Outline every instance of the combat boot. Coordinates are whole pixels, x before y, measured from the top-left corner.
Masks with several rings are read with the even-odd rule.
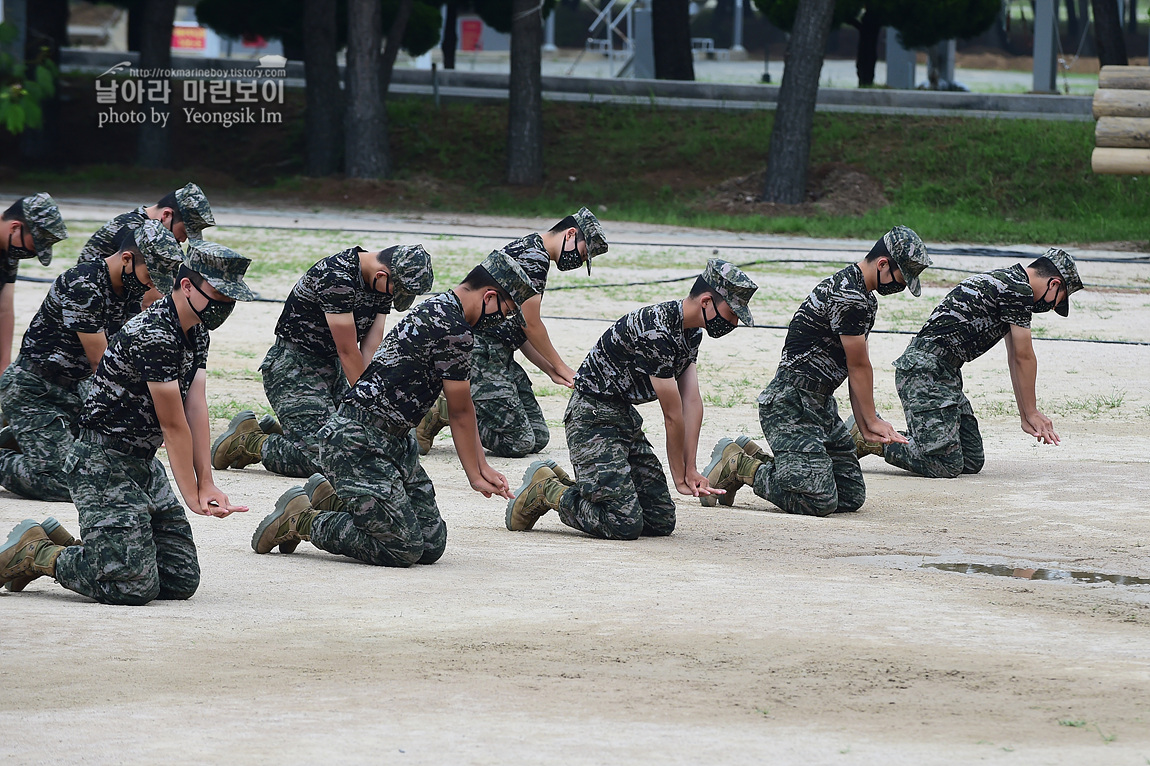
[[[549,467],[555,475],[565,486],[570,487],[575,485],[575,480],[561,467],[553,459],[545,459],[540,461]]]
[[[79,540],[75,538],[53,517],[49,517],[39,524],[41,528],[54,545],[65,547],[82,544]],[[32,575],[14,579],[8,582],[5,587],[12,592],[20,592],[31,582],[41,575]]]
[[[736,438],[735,441],[742,449],[744,453],[749,455],[754,458],[763,462],[773,461],[773,456],[755,442],[748,435],[743,435]]]
[[[228,429],[216,440],[212,447],[212,467],[218,470],[230,468],[242,468],[247,465],[260,462],[262,458],[262,446],[269,436],[260,429],[259,424],[252,411],[241,411],[230,421]]]
[[[265,415],[259,419],[258,424],[260,430],[265,434],[272,435],[270,434],[285,435],[281,425],[274,415]]]
[[[413,429],[418,445],[420,455],[425,455],[429,453],[435,437],[441,429],[449,424],[446,398],[441,395],[433,406],[425,415],[418,425]]]
[[[284,545],[310,540],[311,525],[316,515],[303,488],[296,486],[288,490],[277,500],[274,511],[265,518],[256,529],[251,542],[254,551],[260,554],[270,553],[276,546],[281,546],[281,552],[293,552],[296,545],[289,545],[288,550],[284,550]]]
[[[29,519],[22,522],[13,529],[4,545],[0,547],[0,583],[7,584],[13,580],[43,576],[55,577],[55,564],[60,552],[64,550],[63,546],[56,545],[51,541],[37,522]]]
[[[855,454],[857,459],[867,455],[871,455],[884,456],[884,444],[868,442],[861,436],[861,431],[853,415],[850,415],[844,424],[849,430],[855,446]]]
[[[505,518],[506,528],[511,531],[524,531],[532,529],[538,520],[550,510],[558,508],[560,498],[567,487],[555,474],[545,461],[534,461],[526,471],[523,482],[515,494],[515,498],[508,502]]]
[[[742,447],[736,442],[728,438],[722,438],[713,449],[710,463],[703,469],[703,475],[707,478],[710,488],[725,489],[726,493],[722,495],[701,495],[699,499],[704,507],[714,507],[718,502],[728,506],[733,505],[735,488],[720,487],[716,482],[721,468],[729,458],[742,452]]]
[[[343,506],[343,501],[337,497],[334,488],[328,480],[321,473],[314,473],[307,481],[304,486],[304,490],[308,497],[313,509],[317,511],[341,511]]]
[[[10,450],[21,454],[21,450],[12,427],[7,424],[0,429],[0,450]]]
[[[756,474],[763,462],[745,453],[740,449],[729,457],[707,476],[711,486],[726,490],[726,495],[719,496],[724,499],[724,505],[732,505],[734,496],[738,489],[745,485],[753,486]]]

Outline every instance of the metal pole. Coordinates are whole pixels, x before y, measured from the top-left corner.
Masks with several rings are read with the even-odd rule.
[[[438,81],[438,72],[436,63],[433,61],[431,65],[434,103],[437,110],[440,106],[440,99]]]
[[[743,16],[744,12],[743,5],[744,0],[734,0],[733,44],[731,48],[731,52],[746,52],[743,43]]]
[[[553,52],[557,51],[557,47],[555,43],[555,18],[557,9],[553,8],[551,13],[547,17],[545,25],[545,41],[542,50],[545,52]]]
[[[1053,93],[1057,91],[1056,82],[1057,29],[1055,0],[1036,0],[1035,9],[1035,21],[1033,69],[1033,91],[1037,93]]]

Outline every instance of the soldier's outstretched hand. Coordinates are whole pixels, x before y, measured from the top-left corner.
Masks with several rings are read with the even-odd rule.
[[[1033,413],[1026,414],[1022,418],[1022,428],[1025,432],[1035,437],[1040,443],[1058,445],[1061,439],[1054,430],[1052,420],[1036,409]]]
[[[687,469],[683,482],[676,482],[676,489],[680,494],[698,497],[708,495],[720,495],[725,494],[725,490],[710,487],[708,479],[696,470],[692,469]]]
[[[200,488],[198,495],[198,508],[192,507],[192,511],[198,514],[223,518],[235,512],[246,512],[249,507],[231,504],[226,494],[213,485]]]
[[[470,481],[471,488],[487,497],[494,495],[513,500],[514,496],[510,491],[506,476],[487,465],[481,465],[480,470],[480,475]]]
[[[893,425],[879,417],[870,423],[859,423],[859,430],[865,441],[873,443],[880,443],[884,444],[899,443],[905,444],[909,442],[908,438],[896,430]]]

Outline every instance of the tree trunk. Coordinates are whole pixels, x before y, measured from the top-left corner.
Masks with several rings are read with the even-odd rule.
[[[171,67],[171,40],[177,2],[173,0],[150,0],[143,4],[140,32],[140,48],[139,67],[146,72],[141,80],[169,80],[167,72]],[[137,161],[140,166],[148,168],[168,168],[171,162],[169,139],[170,117],[170,104],[152,103],[148,109],[149,120],[140,126],[138,134]],[[150,75],[146,70],[163,70],[163,76]],[[158,115],[167,115],[167,121]]]
[[[67,29],[69,9],[67,0],[39,0],[28,5],[24,59],[35,62],[47,48],[47,57],[58,65],[60,60],[60,49],[68,43]],[[59,140],[60,112],[60,94],[58,86],[56,92],[51,98],[44,99],[41,103],[43,121],[41,129],[25,130],[20,139],[20,152],[23,158],[38,163],[46,162],[52,155]]]
[[[508,182],[513,185],[536,186],[543,182],[543,146],[541,84],[541,48],[543,40],[543,28],[541,7],[536,0],[512,0],[512,19],[508,127]]]
[[[689,0],[652,0],[652,29],[654,52],[655,74],[656,79],[694,81],[689,9]]]
[[[786,53],[784,71],[769,149],[763,201],[797,205],[805,200],[807,172],[810,152],[811,132],[821,70],[834,8],[834,0],[800,0]]]
[[[394,66],[414,4],[414,0],[400,0],[400,4],[389,31],[380,66],[380,94],[381,100],[386,100]],[[386,138],[386,111],[384,111],[384,137]],[[384,144],[385,153],[389,153],[386,139]]]
[[[379,0],[348,0],[347,97],[345,131],[346,174],[353,178],[384,178],[389,170],[385,146],[386,122],[380,87],[380,50],[382,39],[382,12]]]
[[[1131,34],[1137,34],[1137,14],[1138,0],[1127,0],[1127,4],[1129,13],[1128,18],[1129,19],[1127,31]]]
[[[445,25],[441,47],[444,65],[444,69],[453,70],[455,66],[456,51],[458,46],[457,26],[458,12],[458,0],[449,0],[446,5]]]
[[[1079,22],[1075,6],[1075,0],[1065,0],[1067,16],[1067,30],[1069,39],[1072,46],[1076,49],[1080,33]]]
[[[333,0],[305,0],[303,22],[305,76],[305,90],[306,174],[310,176],[328,176],[340,171],[340,150],[342,145],[341,116],[343,112],[343,95],[341,91],[337,58],[337,3]]]
[[[1089,13],[1091,0],[1078,0],[1078,17],[1081,25],[1079,34],[1091,21]],[[1080,55],[1085,56],[1092,56],[1096,55],[1096,47],[1093,35],[1088,34],[1084,39],[1080,37],[1074,44],[1078,46],[1078,41],[1082,40]]]
[[[863,15],[857,27],[858,31],[858,46],[856,56],[856,69],[859,87],[868,87],[874,85],[878,43],[882,26],[879,15],[868,9]]]
[[[1128,62],[1122,25],[1122,21],[1119,14],[1117,0],[1092,0],[1095,24],[1094,29],[1100,66],[1115,65],[1126,66]]]

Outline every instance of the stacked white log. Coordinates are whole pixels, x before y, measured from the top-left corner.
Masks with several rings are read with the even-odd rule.
[[[1093,99],[1093,113],[1097,121],[1095,137],[1097,145],[1092,154],[1092,172],[1102,174],[1139,175],[1150,174],[1150,67],[1106,66],[1101,69],[1098,88]]]

